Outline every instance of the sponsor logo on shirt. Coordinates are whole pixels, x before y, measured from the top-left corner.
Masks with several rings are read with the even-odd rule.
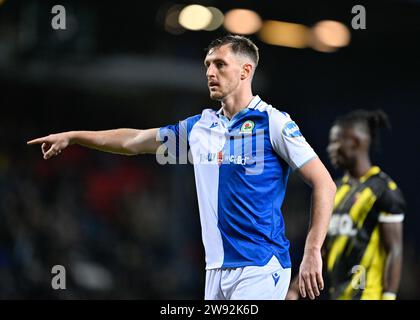
[[[250,159],[252,159],[248,156],[238,155],[227,155],[222,152],[224,151],[219,151],[218,153],[214,153],[200,154],[200,163],[212,163],[216,162],[217,159],[217,163],[219,166],[223,163],[228,164],[245,165],[248,164]]]
[[[352,218],[349,214],[345,213],[346,214],[333,214],[330,221],[328,233],[331,236],[341,235],[344,236],[355,236],[357,232],[357,230],[354,225],[353,219]]]
[[[295,122],[294,121],[290,121],[286,123],[283,128],[282,133],[284,136],[293,138],[297,137],[301,137],[302,135],[299,128]]]
[[[223,160],[223,153],[224,152],[220,151],[218,153],[218,165],[220,166],[222,164]]]

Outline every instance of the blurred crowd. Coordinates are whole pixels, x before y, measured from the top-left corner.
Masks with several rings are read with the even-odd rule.
[[[44,161],[40,155],[33,152],[31,161],[19,161],[16,155],[1,153],[0,179],[0,299],[109,299],[193,298],[200,296],[198,292],[202,278],[200,243],[194,239],[194,232],[182,233],[178,226],[182,216],[174,217],[170,196],[171,183],[160,170],[153,169],[153,158],[142,162],[134,158],[100,155],[77,147],[71,147],[61,157],[50,161]],[[50,284],[54,275],[51,271],[54,265],[63,265],[66,271],[66,290],[53,290]],[[186,228],[191,222],[187,222],[181,228]]]

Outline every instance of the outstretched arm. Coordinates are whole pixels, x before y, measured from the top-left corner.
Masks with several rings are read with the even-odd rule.
[[[119,129],[100,131],[72,131],[53,134],[26,142],[28,145],[41,144],[41,148],[43,153],[44,159],[48,159],[59,154],[70,145],[77,144],[90,148],[106,152],[128,155],[133,155],[147,153],[155,153],[161,143],[156,139],[159,128],[155,128],[146,130],[128,129]]]
[[[397,223],[380,223],[381,235],[387,255],[383,279],[383,299],[395,299],[397,294],[400,281],[402,265],[403,239],[402,235],[403,233],[402,221]]]
[[[299,272],[299,289],[301,296],[305,298],[308,295],[310,299],[315,299],[315,297],[320,295],[319,290],[322,290],[324,286],[322,275],[322,262],[321,249],[326,236],[333,207],[336,188],[335,184],[327,170],[319,158],[315,158],[298,170],[303,178],[312,188],[312,193],[311,216],[308,234],[306,239],[304,253]]]

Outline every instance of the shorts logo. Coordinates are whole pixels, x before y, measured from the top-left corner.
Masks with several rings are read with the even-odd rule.
[[[252,133],[254,126],[255,128],[255,123],[253,121],[249,120],[245,122],[244,122],[241,127],[240,130],[241,133]]]
[[[272,275],[274,282],[275,286],[276,286],[278,281],[280,277],[280,275],[276,272],[277,273],[273,273]]]
[[[284,136],[293,138],[302,136],[302,135],[299,128],[295,122],[294,121],[290,121],[286,123],[283,128],[282,133]]]

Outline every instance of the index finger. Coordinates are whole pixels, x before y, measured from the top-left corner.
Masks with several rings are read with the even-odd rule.
[[[27,145],[39,144],[45,142],[47,142],[46,138],[44,137],[40,138],[39,138],[31,140],[27,142]]]

